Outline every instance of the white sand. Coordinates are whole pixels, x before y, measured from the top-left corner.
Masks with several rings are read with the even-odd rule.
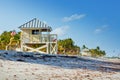
[[[45,58],[47,59],[34,59],[22,57],[10,56],[0,56],[0,80],[120,80],[120,71],[115,71],[111,69],[106,69],[101,67],[103,67],[114,68],[120,70],[120,65],[118,64],[110,64],[102,63],[98,61],[91,62],[82,60],[81,59],[69,58],[56,57],[58,58],[50,57]],[[19,58],[22,59],[23,59],[27,62],[20,62],[15,60]],[[11,61],[12,58],[13,61]],[[11,51],[10,53],[12,54]],[[3,53],[2,51],[1,53]],[[9,60],[7,60],[8,58]]]

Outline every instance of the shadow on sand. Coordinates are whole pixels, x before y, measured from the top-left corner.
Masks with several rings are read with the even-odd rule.
[[[107,72],[115,71],[116,72],[120,72],[120,61],[119,63],[117,62],[110,62],[100,59],[102,60],[98,59],[86,57],[74,56],[57,55],[43,54],[37,53],[23,52],[7,51],[0,51],[0,59],[13,61],[26,62],[26,63],[39,64],[47,65],[61,68],[70,69],[87,69],[96,71]]]

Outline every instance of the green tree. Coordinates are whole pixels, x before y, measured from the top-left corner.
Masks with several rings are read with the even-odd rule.
[[[6,45],[8,45],[10,41],[11,36],[12,38],[11,33],[13,31],[4,31],[0,36],[0,45],[1,45],[0,49],[5,49]],[[14,37],[15,40],[19,40],[20,38],[20,32],[16,33],[16,35]]]
[[[99,52],[100,48],[98,45],[96,48]]]
[[[74,41],[70,38],[66,38],[68,39],[59,40],[58,43],[58,49],[59,53],[72,54],[72,53],[76,54],[80,52],[80,47],[79,47],[76,45],[74,45]]]
[[[11,36],[10,34],[11,32],[4,31],[1,35],[0,38],[1,38],[1,42],[5,43],[9,43]]]
[[[84,45],[83,44],[82,49],[89,49]]]
[[[101,49],[97,47],[96,49],[91,49],[89,50],[91,54],[92,57],[101,57],[106,55],[106,52],[101,50],[99,50]]]

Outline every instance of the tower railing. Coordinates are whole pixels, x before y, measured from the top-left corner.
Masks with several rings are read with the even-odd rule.
[[[48,43],[53,43],[57,42],[57,34],[41,34],[39,35],[34,35],[23,37],[21,38],[23,39],[21,39],[23,43],[45,43],[50,42]],[[23,34],[23,36],[24,36],[24,35]]]

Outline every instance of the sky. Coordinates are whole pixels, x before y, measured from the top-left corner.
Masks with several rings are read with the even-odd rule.
[[[52,33],[54,33],[58,34],[58,39],[62,39],[71,38],[74,40],[75,44],[81,47],[83,46],[81,45],[85,45],[89,48],[96,48],[96,46],[100,46],[101,51],[102,50],[105,50],[107,54],[107,56],[116,56],[120,55],[120,36],[119,38],[120,32],[120,0],[0,0],[0,33],[2,33],[4,31],[8,31],[13,30],[20,31],[18,27],[28,21],[34,18],[37,18],[42,21],[46,23],[51,26],[53,30]]]

